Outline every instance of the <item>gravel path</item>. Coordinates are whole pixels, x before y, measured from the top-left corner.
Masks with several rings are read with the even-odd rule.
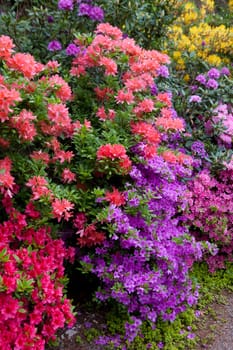
[[[224,302],[221,300],[217,300],[211,307],[212,312],[209,313],[200,323],[199,328],[197,332],[201,340],[201,344],[197,348],[196,350],[208,349],[209,350],[233,350],[233,292],[224,291],[223,296]]]

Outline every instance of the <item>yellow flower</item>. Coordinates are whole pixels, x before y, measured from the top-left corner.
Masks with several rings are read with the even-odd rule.
[[[229,7],[230,11],[233,11],[233,0],[229,0]]]
[[[201,8],[199,12],[199,19],[203,20],[205,18],[206,14],[206,9],[202,7]]]
[[[218,56],[214,54],[207,56],[206,61],[211,65],[215,66],[219,66],[221,63],[221,58]]]
[[[225,65],[229,65],[231,62],[232,61],[228,58],[226,57],[222,59],[222,61]]]
[[[195,21],[198,17],[198,14],[195,12],[188,12],[190,13],[185,13],[183,16],[184,24],[190,24]]]
[[[212,12],[214,11],[214,7],[215,3],[214,5],[214,0],[201,0],[201,4],[203,8],[205,8],[208,12]]]
[[[181,58],[177,60],[177,62],[176,69],[179,70],[184,70],[185,68],[185,63],[183,59]]]
[[[180,51],[174,51],[173,53],[173,57],[176,61],[177,60],[181,58],[181,54]]]
[[[170,45],[170,55],[172,56],[176,62],[180,60],[178,64],[178,69],[183,69],[184,65],[181,54],[185,53],[195,52],[199,58],[213,65],[219,65],[225,57],[233,57],[233,26],[227,28],[225,25],[213,26],[206,23],[206,15],[214,11],[214,7],[215,3],[214,0],[199,0],[200,5],[198,9],[194,1],[183,1],[183,6],[181,15],[176,20],[174,24],[169,29],[169,34],[170,44],[168,43],[166,47],[168,51]],[[228,2],[230,10],[233,10],[233,0],[229,0]],[[171,53],[171,48],[175,51]]]
[[[182,22],[186,25],[193,23],[196,19],[197,21],[198,15],[197,10],[195,4],[192,2],[188,2],[184,5],[184,9],[182,15],[181,13],[181,18]]]
[[[187,81],[187,84],[190,80],[190,78],[189,74],[185,74],[183,78],[186,83]]]

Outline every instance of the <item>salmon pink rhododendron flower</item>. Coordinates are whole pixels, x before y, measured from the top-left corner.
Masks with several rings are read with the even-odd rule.
[[[52,203],[52,212],[54,217],[58,219],[58,222],[60,222],[63,217],[67,222],[73,215],[72,211],[74,207],[74,204],[73,204],[69,201],[66,199],[61,199],[55,198],[53,202]]]

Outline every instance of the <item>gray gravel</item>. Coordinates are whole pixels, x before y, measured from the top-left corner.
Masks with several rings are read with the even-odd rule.
[[[197,334],[201,340],[199,345],[195,350],[233,350],[233,292],[224,291],[221,296],[221,300],[216,300],[216,302],[211,305],[211,310],[199,323]]]
[[[231,294],[227,297],[227,301],[226,305],[223,305],[221,311],[220,309],[220,313],[221,317],[215,333],[215,339],[213,345],[209,348],[212,350],[233,350],[233,295]]]

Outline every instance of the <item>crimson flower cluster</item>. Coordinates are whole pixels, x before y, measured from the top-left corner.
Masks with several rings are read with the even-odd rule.
[[[0,324],[1,331],[0,338],[0,348],[8,350],[14,349],[25,350],[34,349],[39,350],[43,350],[46,343],[50,340],[55,340],[56,331],[66,325],[72,326],[75,321],[70,302],[63,294],[64,264],[65,259],[73,260],[75,251],[71,248],[67,249],[61,239],[51,239],[51,229],[45,226],[37,229],[32,228],[31,221],[39,218],[40,214],[32,205],[27,206],[24,215],[14,208],[11,198],[5,193],[2,203],[8,215],[8,219],[0,224],[0,233],[1,237],[0,250]]]

